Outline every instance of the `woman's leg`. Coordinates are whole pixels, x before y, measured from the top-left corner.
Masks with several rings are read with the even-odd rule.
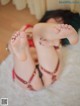
[[[29,85],[31,85],[35,90],[39,90],[39,89],[43,88],[43,86],[40,78],[39,77],[38,71],[35,67],[35,65],[30,53],[28,45],[26,38],[26,36],[24,32],[18,32],[13,35],[9,44],[9,48],[11,53],[13,54],[14,64],[14,69],[16,74],[22,79],[27,82],[29,81],[32,76],[33,75],[33,77],[33,78],[30,83],[31,84],[28,84]],[[15,81],[19,83],[22,87],[27,88],[27,85],[27,84],[24,84],[18,79],[20,78],[15,77]],[[34,73],[35,69],[36,71],[35,75],[34,76],[33,73]]]
[[[53,77],[53,78],[52,80],[52,76],[54,76],[54,72],[57,66],[58,62],[60,62],[58,55],[55,49],[53,48],[55,47],[47,47],[40,44],[40,37],[39,36],[37,37],[38,36],[34,37],[34,40],[37,52],[38,57],[39,65],[52,74],[49,74],[42,70],[44,69],[40,68],[40,72],[41,71],[43,75],[42,74],[42,79],[44,83],[44,87],[45,85],[46,87],[50,85],[53,81],[53,80],[57,80],[56,79],[55,77],[57,76]],[[58,69],[55,71],[59,71],[60,70],[59,66]]]
[[[46,86],[47,86],[52,83],[52,76],[46,72],[53,73],[53,78],[55,81],[55,77],[59,75],[61,70],[61,55],[60,51],[61,52],[60,50],[57,52],[54,47],[48,47],[40,44],[40,37],[41,37],[51,40],[53,39],[53,44],[55,40],[55,39],[59,39],[57,40],[64,38],[68,38],[71,44],[75,44],[78,40],[77,33],[71,26],[62,24],[62,25],[46,24],[36,24],[38,25],[34,26],[33,34],[34,38],[34,40],[38,56],[40,66],[42,66],[42,68],[40,68],[41,71],[43,75],[42,79],[43,79],[45,87]],[[54,72],[58,64],[59,62],[59,65],[55,73]]]

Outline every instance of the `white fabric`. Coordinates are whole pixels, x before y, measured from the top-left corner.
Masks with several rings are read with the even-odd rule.
[[[21,10],[25,8],[26,8],[27,4],[29,8],[31,13],[35,15],[37,19],[40,19],[42,17],[46,10],[50,10],[63,9],[69,9],[74,12],[80,12],[80,0],[12,0],[14,5],[15,5],[17,10]],[[10,0],[1,0],[1,4],[3,5],[7,4]]]
[[[8,4],[10,1],[11,0],[0,0],[1,4],[4,5]]]
[[[27,0],[29,8],[31,13],[36,15],[36,18],[39,19],[43,16],[46,10],[46,0],[32,0],[34,1],[30,0]]]
[[[12,81],[12,76],[13,62],[12,57],[10,54],[8,57],[5,61],[4,60],[0,67],[0,98],[8,98],[9,104],[9,106],[80,106],[80,40],[79,43],[77,45],[73,46],[68,46],[63,48],[63,60],[64,65],[62,74],[61,75],[59,80],[58,80],[51,86],[46,89],[40,90],[42,91],[34,92],[30,91],[22,89],[22,88]]]
[[[25,8],[26,8],[27,4],[27,0],[13,0],[13,4],[15,5],[17,10],[21,10]]]

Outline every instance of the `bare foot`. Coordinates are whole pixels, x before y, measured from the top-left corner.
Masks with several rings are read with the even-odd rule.
[[[10,52],[11,52],[20,60],[26,60],[27,58],[26,48],[27,44],[26,35],[25,33],[21,31],[22,32],[18,31],[12,36],[10,43],[9,44],[9,48]]]
[[[35,25],[33,29],[34,36],[35,35],[37,34],[35,33],[40,33],[40,36],[44,37],[42,38],[44,39],[48,39],[46,40],[54,42],[55,40],[59,40],[65,38],[67,38],[70,42],[72,44],[76,44],[78,41],[78,35],[76,31],[71,25],[63,24],[59,24],[45,23],[40,23],[36,25]]]
[[[40,24],[36,24],[33,28],[33,34],[36,35],[37,35],[38,32],[39,34],[39,36],[43,37],[45,39],[50,40],[54,40],[55,37],[53,36],[61,31],[59,29],[61,28],[56,27],[57,25],[58,24],[46,23],[38,23]]]

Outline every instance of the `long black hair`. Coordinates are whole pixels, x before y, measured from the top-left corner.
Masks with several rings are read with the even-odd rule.
[[[40,20],[39,22],[47,22],[47,20],[49,20],[51,18],[60,18],[61,16],[62,20],[63,18],[64,24],[68,24],[74,27],[75,30],[78,31],[80,27],[80,17],[79,13],[74,13],[69,10],[65,10],[57,9],[59,10],[55,10],[47,11],[44,15]],[[63,46],[66,45],[70,44],[67,38],[63,39],[61,39],[61,43]]]

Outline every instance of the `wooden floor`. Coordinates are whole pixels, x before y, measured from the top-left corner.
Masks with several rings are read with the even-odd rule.
[[[28,8],[25,9],[20,11],[17,11],[15,7],[12,3],[7,4],[9,5],[3,6],[0,4],[0,62],[1,62],[6,59],[6,57],[10,54],[6,51],[5,47],[6,48],[7,43],[12,35],[13,32],[19,29],[19,28],[27,23],[33,24],[37,23],[37,18],[36,20],[35,16],[31,15]]]

